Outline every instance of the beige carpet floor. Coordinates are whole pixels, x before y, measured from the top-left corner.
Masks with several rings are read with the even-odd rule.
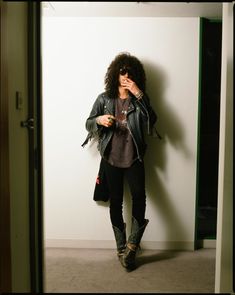
[[[45,251],[45,292],[54,293],[214,293],[215,269],[215,249],[201,249],[194,251],[176,251],[142,250],[138,253],[137,260],[137,269],[128,273],[120,264],[116,256],[115,250],[109,249],[77,249],[55,248],[47,248]]]

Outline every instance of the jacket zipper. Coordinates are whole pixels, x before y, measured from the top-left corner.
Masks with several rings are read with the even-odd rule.
[[[133,140],[136,147],[137,155],[139,160],[142,162],[142,160],[139,154],[139,152],[137,144],[133,135],[131,131],[127,120],[127,126],[129,131],[131,135]]]
[[[129,123],[128,120],[127,120],[127,126],[129,131],[131,135],[136,148],[138,158],[142,163],[142,160],[139,154],[138,146],[132,133],[130,129]],[[128,116],[135,108],[132,104],[129,108],[129,110],[126,115],[126,119],[129,119],[128,118]]]

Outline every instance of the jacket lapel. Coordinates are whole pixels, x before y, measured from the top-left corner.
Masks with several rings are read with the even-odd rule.
[[[135,110],[136,107],[135,106],[134,100],[135,99],[131,98],[130,105],[129,105],[127,114],[128,114]]]
[[[106,110],[107,108],[108,113],[114,115],[115,113],[115,101],[114,99],[110,99],[110,98],[106,100],[105,104]]]

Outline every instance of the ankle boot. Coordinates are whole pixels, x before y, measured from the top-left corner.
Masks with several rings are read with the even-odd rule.
[[[140,243],[141,240],[146,227],[149,221],[148,219],[145,219],[145,223],[140,227],[137,221],[133,216],[132,218],[131,235],[129,236],[127,246],[124,253],[123,258],[123,266],[124,264],[127,270],[132,270],[136,268],[135,260],[136,256],[136,253],[139,247]]]
[[[117,227],[113,225],[112,227],[113,229],[116,242],[117,250],[117,254],[118,258],[121,263],[123,267],[126,267],[124,261],[123,262],[123,257],[126,247],[126,225],[124,222],[124,228],[122,232],[118,227]]]

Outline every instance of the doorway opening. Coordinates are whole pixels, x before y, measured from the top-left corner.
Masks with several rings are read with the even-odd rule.
[[[200,54],[201,58],[200,85],[199,112],[200,110],[199,120],[200,124],[199,131],[199,149],[198,176],[197,209],[197,215],[196,240],[211,239],[216,239],[217,207],[218,170],[219,142],[220,107],[221,61],[222,27],[222,21],[218,20],[211,20],[203,18],[201,21],[201,26],[200,31],[201,35]]]

